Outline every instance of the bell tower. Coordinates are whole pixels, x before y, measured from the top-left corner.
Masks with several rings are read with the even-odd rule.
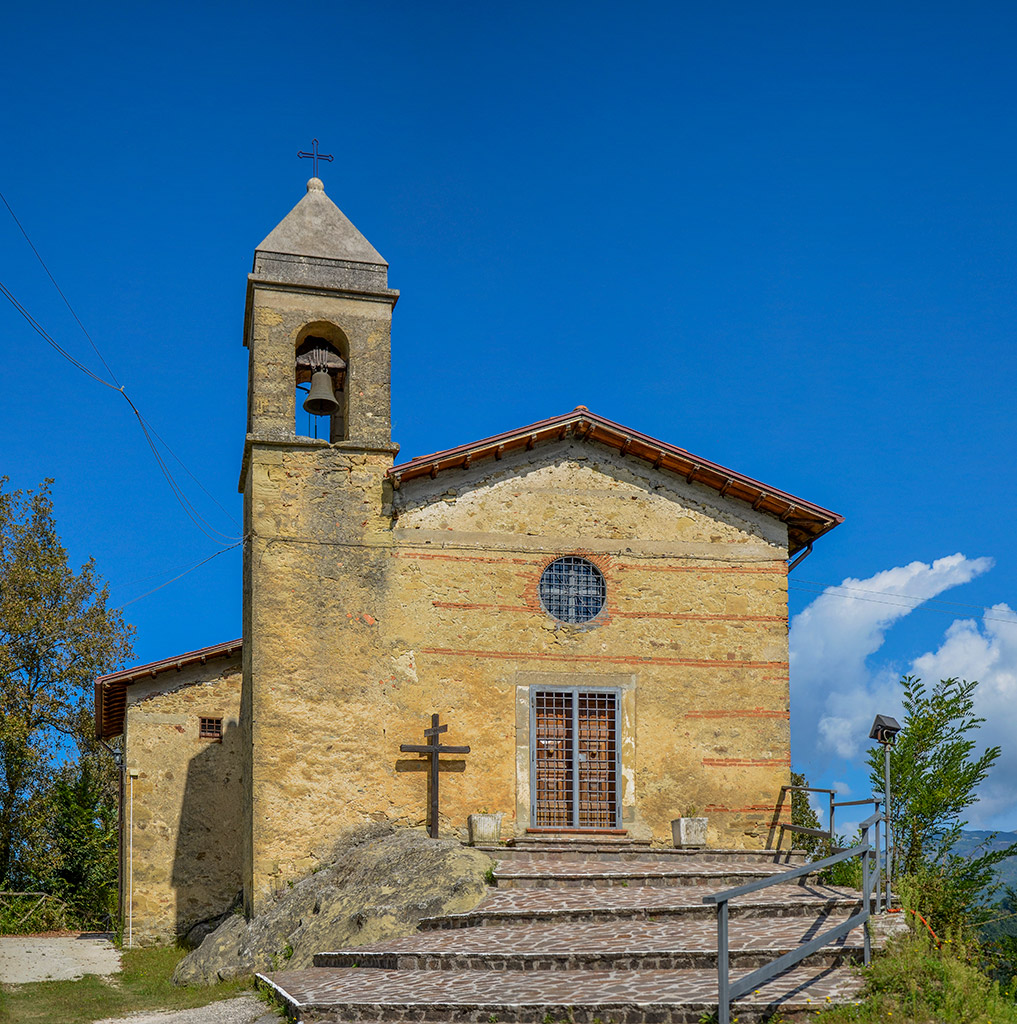
[[[314,851],[325,837],[330,786],[343,787],[334,777],[335,762],[326,752],[329,735],[341,736],[343,694],[351,684],[346,667],[354,662],[348,630],[351,606],[362,616],[380,615],[381,588],[369,583],[383,573],[389,527],[386,474],[398,449],[390,440],[390,323],[398,292],[388,287],[386,261],[328,197],[319,178],[312,178],[302,199],[256,249],[247,289],[243,342],[249,351],[247,431],[239,487],[244,496],[244,673],[240,726],[245,730],[244,889],[246,908],[254,912],[277,887],[314,866]],[[322,783],[315,795],[311,778]]]

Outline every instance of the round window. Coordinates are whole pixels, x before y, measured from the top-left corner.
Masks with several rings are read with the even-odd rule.
[[[565,623],[582,623],[590,621],[600,613],[606,601],[606,587],[603,575],[593,563],[581,557],[565,556],[554,561],[545,568],[539,583],[538,592],[542,606],[551,616]]]

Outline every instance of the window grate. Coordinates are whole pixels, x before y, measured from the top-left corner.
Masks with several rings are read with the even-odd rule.
[[[221,742],[222,738],[222,717],[200,717],[199,722],[199,738],[213,740]]]
[[[561,622],[570,623],[585,623],[596,617],[603,608],[606,598],[606,587],[603,575],[592,562],[577,556],[565,556],[555,560],[545,568],[539,583],[538,591],[541,604],[548,613]]]

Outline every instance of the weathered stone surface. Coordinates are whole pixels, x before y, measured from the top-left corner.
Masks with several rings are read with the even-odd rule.
[[[173,978],[178,984],[205,984],[284,966],[296,969],[311,966],[314,953],[412,934],[422,918],[472,909],[486,893],[485,875],[494,863],[485,853],[461,846],[456,840],[429,840],[422,832],[396,829],[387,825],[372,825],[347,834],[334,849],[330,858],[318,871],[276,894],[260,914],[250,920],[239,914],[230,917],[179,964]]]
[[[127,690],[128,702],[125,718],[126,768],[137,775],[129,779],[122,822],[123,877],[133,879],[128,897],[133,943],[143,945],[182,938],[199,922],[228,912],[242,885],[240,857],[242,789],[241,733],[238,726],[241,691],[240,658],[220,659],[132,684]],[[200,721],[202,717],[222,719],[222,741],[200,738]],[[133,865],[127,862],[133,850]]]

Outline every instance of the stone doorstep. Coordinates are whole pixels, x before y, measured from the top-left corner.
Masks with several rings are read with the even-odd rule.
[[[692,859],[713,862],[737,858],[774,866],[777,870],[782,864],[788,868],[806,863],[806,853],[795,850],[751,850],[716,848],[687,848],[653,847],[648,844],[624,846],[620,844],[562,842],[543,840],[537,844],[510,840],[506,845],[480,845],[473,847],[497,859],[507,861],[527,858],[554,859],[560,861],[582,861],[592,859],[602,859],[606,861],[659,860],[672,863],[686,859]]]
[[[370,983],[361,969],[312,968],[300,971],[255,975],[283,1001],[290,1015],[304,1024],[359,1021],[411,1021],[483,1024],[494,1021],[510,1024],[539,1024],[547,1019],[581,1024],[697,1024],[701,1016],[717,1011],[717,970],[672,970],[614,971],[610,970],[465,972],[369,970]],[[733,1005],[733,1014],[744,1024],[750,1024],[777,1011],[807,1011],[856,998],[863,984],[857,971],[848,967],[830,967],[818,970],[798,967],[772,980]]]

